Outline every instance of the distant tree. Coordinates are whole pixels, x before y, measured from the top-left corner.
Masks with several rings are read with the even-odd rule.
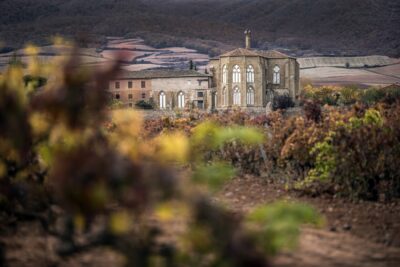
[[[207,74],[209,74],[208,69],[206,67],[204,73]]]
[[[189,69],[192,70],[194,69],[194,65],[193,60],[190,60],[189,63]]]

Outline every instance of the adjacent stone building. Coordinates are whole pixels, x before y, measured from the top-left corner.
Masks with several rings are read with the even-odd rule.
[[[275,95],[288,94],[294,101],[300,93],[299,78],[299,65],[296,59],[277,51],[264,51],[251,49],[251,32],[246,30],[246,48],[239,48],[221,55],[217,58],[210,60],[210,70],[213,75],[212,80],[213,81],[212,100],[214,108],[219,109],[225,109],[235,107],[251,109],[262,109],[268,105],[272,100]]]
[[[142,100],[153,104],[157,109],[165,110],[198,108],[205,109],[210,108],[207,99],[210,89],[211,77],[210,75],[191,70],[180,70],[160,69],[158,70],[128,71],[123,71],[116,80],[111,81],[109,85],[109,91],[114,99],[121,101],[125,107],[134,107],[136,103]]]

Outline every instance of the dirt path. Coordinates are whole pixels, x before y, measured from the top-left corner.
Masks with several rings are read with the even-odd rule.
[[[327,223],[323,229],[316,229],[306,228],[302,230],[298,249],[292,252],[284,252],[273,260],[273,266],[282,267],[337,267],[341,266],[372,267],[400,267],[400,202],[395,202],[386,204],[369,202],[352,203],[341,199],[333,199],[329,196],[314,198],[282,190],[283,186],[267,183],[260,177],[245,176],[241,178],[235,178],[226,185],[222,191],[217,194],[216,201],[222,202],[238,213],[246,213],[258,205],[273,202],[280,199],[289,199],[311,204],[325,216]],[[84,266],[91,267],[122,266],[123,259],[117,254],[105,248],[101,248],[66,259],[59,258],[55,252],[56,240],[44,232],[39,222],[18,223],[17,228],[0,228],[0,256],[5,258],[9,267],[47,266],[72,267]]]
[[[304,267],[335,266],[356,266],[369,267],[400,266],[400,206],[398,202],[389,204],[365,202],[357,203],[348,202],[341,199],[334,199],[327,197],[311,198],[282,190],[283,186],[267,184],[261,178],[248,176],[243,178],[237,178],[230,182],[218,196],[218,199],[239,212],[246,212],[260,204],[272,202],[278,199],[289,199],[309,203],[319,210],[327,219],[327,225],[322,229],[303,229],[298,248],[295,252],[288,252],[280,254],[274,261],[276,266],[289,267],[300,266]]]

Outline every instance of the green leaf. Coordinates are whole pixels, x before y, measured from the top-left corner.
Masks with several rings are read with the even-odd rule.
[[[210,189],[215,190],[219,189],[226,181],[232,178],[235,174],[235,170],[229,165],[225,163],[217,162],[218,163],[213,163],[209,165],[200,165],[196,167],[193,176],[193,181],[197,183],[207,185]]]
[[[273,255],[283,249],[293,249],[297,244],[298,237],[300,233],[300,226],[303,224],[310,224],[320,226],[324,223],[323,218],[311,207],[305,204],[282,202],[278,202],[276,203],[260,207],[250,213],[247,217],[247,222],[258,225],[257,229],[256,238],[268,254]]]

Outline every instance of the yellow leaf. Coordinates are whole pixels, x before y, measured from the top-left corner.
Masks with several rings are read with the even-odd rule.
[[[110,222],[109,226],[112,233],[119,235],[127,233],[131,228],[132,226],[131,219],[128,213],[126,212],[116,212],[112,214],[110,218]]]
[[[0,178],[6,175],[7,170],[6,165],[2,162],[0,162]]]
[[[162,161],[170,161],[183,163],[187,161],[188,158],[189,146],[188,138],[181,133],[175,133],[173,134],[167,134],[160,136],[158,140],[159,150],[159,156]]]
[[[155,213],[156,217],[161,221],[167,222],[165,221],[170,221],[174,218],[174,214],[173,209],[171,205],[167,203],[165,203],[160,205],[156,208]]]

